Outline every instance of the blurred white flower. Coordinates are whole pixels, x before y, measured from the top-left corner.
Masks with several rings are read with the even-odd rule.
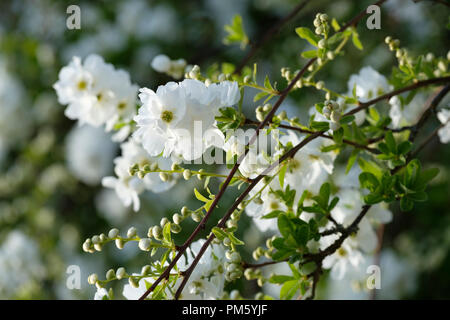
[[[443,109],[439,112],[438,112],[437,116],[439,120],[443,125],[443,127],[437,131],[441,142],[445,144],[450,142],[450,109]]]
[[[33,286],[38,284],[45,278],[45,268],[40,256],[38,247],[35,241],[20,231],[14,230],[7,235],[0,248],[0,298],[10,298],[14,297],[21,292],[23,293],[33,288]]]
[[[371,67],[367,66],[362,68],[358,74],[352,74],[348,82],[348,91],[347,95],[352,97],[354,88],[358,101],[362,102],[366,102],[392,90],[393,87],[388,83],[386,78]],[[355,114],[355,121],[357,125],[361,125],[364,122],[366,113],[365,114],[365,109]],[[347,106],[350,108],[346,111],[353,109],[353,106]]]
[[[115,123],[121,120],[130,120],[135,115],[137,87],[131,83],[129,75],[126,71],[120,70],[115,70],[113,66],[104,62],[103,58],[97,55],[93,54],[88,56],[82,65],[81,59],[77,57],[73,58],[69,65],[62,68],[59,74],[59,79],[54,85],[60,103],[68,105],[65,111],[66,116],[71,119],[77,119],[81,124],[87,123],[93,126],[99,126],[107,123],[107,130],[111,130]]]
[[[99,183],[103,177],[111,171],[112,167],[112,163],[117,147],[111,140],[110,136],[101,129],[86,125],[80,126],[76,125],[69,133],[66,139],[66,159],[69,170],[79,179],[85,183],[91,185],[95,185]]]
[[[402,126],[407,126],[414,125],[419,119],[422,114],[425,110],[426,106],[426,99],[424,95],[418,92],[412,100],[408,105],[403,105],[402,100],[397,96],[392,97],[389,101],[389,103],[391,106],[389,113],[389,115],[392,121],[393,128],[399,128]]]

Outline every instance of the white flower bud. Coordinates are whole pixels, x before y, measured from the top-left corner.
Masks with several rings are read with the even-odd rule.
[[[326,41],[324,39],[320,39],[322,40],[319,40],[318,45],[319,48],[324,49],[326,46]]]
[[[183,172],[183,177],[185,180],[189,180],[191,178],[192,174],[191,170],[187,169],[186,168]]]
[[[122,239],[116,239],[115,242],[116,247],[119,249],[123,249],[125,243],[124,242]]]
[[[178,225],[182,222],[183,218],[180,214],[176,213],[172,216],[172,218],[174,223]]]
[[[162,234],[162,230],[161,227],[157,226],[154,226],[152,229],[152,233],[154,238],[158,240],[161,239]]]
[[[151,243],[151,239],[147,238],[143,238],[141,239],[140,240],[138,245],[139,247],[142,251],[149,251],[151,247],[152,241]]]
[[[164,172],[160,172],[159,175],[159,176],[161,180],[161,181],[165,182],[169,180],[169,176],[168,174]]]
[[[169,221],[166,217],[165,217],[163,217],[160,222],[160,225],[162,229]],[[149,229],[149,235],[150,233],[150,229],[151,231],[153,227]],[[153,237],[153,232],[152,235]]]
[[[126,273],[125,268],[121,267],[117,269],[116,274],[116,278],[119,280],[123,279],[125,277]]]
[[[146,265],[142,267],[141,271],[141,275],[146,275],[150,273],[151,271],[151,267],[150,265]]]
[[[111,229],[108,233],[108,237],[110,238],[114,238],[118,236],[119,232],[120,231],[116,228]]]
[[[91,274],[88,278],[88,283],[92,285],[94,285],[98,280],[98,275],[95,273]]]
[[[134,238],[136,235],[137,231],[135,227],[130,227],[127,232],[127,238]]]
[[[340,121],[341,117],[341,113],[336,111],[332,111],[330,117],[331,121],[339,123],[338,122]]]
[[[95,244],[99,243],[100,241],[100,240],[99,236],[95,235],[92,237],[92,243]]]
[[[333,131],[335,131],[339,129],[340,127],[340,123],[332,122],[330,122],[330,129]]]
[[[241,257],[239,253],[237,252],[233,252],[231,255],[231,256],[230,260],[235,263],[240,263],[241,261]]]

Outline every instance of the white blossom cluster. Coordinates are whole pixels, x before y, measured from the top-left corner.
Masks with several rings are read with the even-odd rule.
[[[136,113],[136,96],[138,87],[131,83],[129,74],[123,70],[117,70],[110,64],[105,63],[102,57],[92,54],[85,59],[83,63],[79,57],[74,57],[69,64],[61,69],[58,80],[54,85],[60,103],[67,106],[65,114],[68,118],[97,127],[102,125],[106,125],[106,130],[110,132],[117,123],[130,121]],[[115,137],[119,141],[123,140],[128,134],[130,129],[129,126],[124,126]]]

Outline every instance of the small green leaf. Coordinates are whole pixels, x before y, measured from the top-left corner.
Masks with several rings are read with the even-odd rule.
[[[309,59],[317,57],[317,50],[308,50],[310,51],[305,51],[301,53],[301,56],[304,58]]]
[[[282,287],[280,293],[280,299],[287,300],[291,300],[299,289],[300,287],[300,281],[296,280],[289,280],[291,281],[286,281]]]
[[[222,229],[218,227],[213,227],[212,230],[213,233],[216,237],[218,239],[221,241],[228,237],[228,234]]]
[[[317,47],[320,37],[318,36],[308,28],[304,27],[299,27],[295,29],[296,32],[301,38],[306,40],[311,44],[316,47]]]
[[[356,48],[360,49],[358,50],[363,50],[363,46],[359,38],[359,36],[357,32],[355,30],[352,35],[352,41]]]
[[[171,224],[172,223],[168,222],[164,225],[163,230],[163,236],[164,240],[168,243],[171,243]]]
[[[196,198],[200,201],[205,202],[205,203],[211,201],[205,197],[195,188],[194,189],[194,193]]]
[[[277,275],[273,274],[269,279],[269,281],[270,283],[279,284],[285,283],[286,281],[295,280],[295,278],[291,276],[283,275]]]

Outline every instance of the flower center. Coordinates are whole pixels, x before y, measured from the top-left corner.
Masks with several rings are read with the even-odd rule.
[[[337,252],[339,256],[344,257],[347,255],[347,251],[344,249],[343,248],[339,248]]]
[[[82,80],[78,82],[77,85],[78,89],[81,91],[86,89],[87,88],[87,84],[86,81]]]
[[[124,102],[122,102],[118,104],[117,108],[120,110],[122,110],[126,108],[126,103]]]
[[[279,206],[277,202],[271,202],[270,205],[270,209],[275,210],[279,208]]]
[[[164,122],[169,123],[173,120],[174,116],[172,112],[170,111],[164,111],[163,113],[162,111],[161,118]]]

